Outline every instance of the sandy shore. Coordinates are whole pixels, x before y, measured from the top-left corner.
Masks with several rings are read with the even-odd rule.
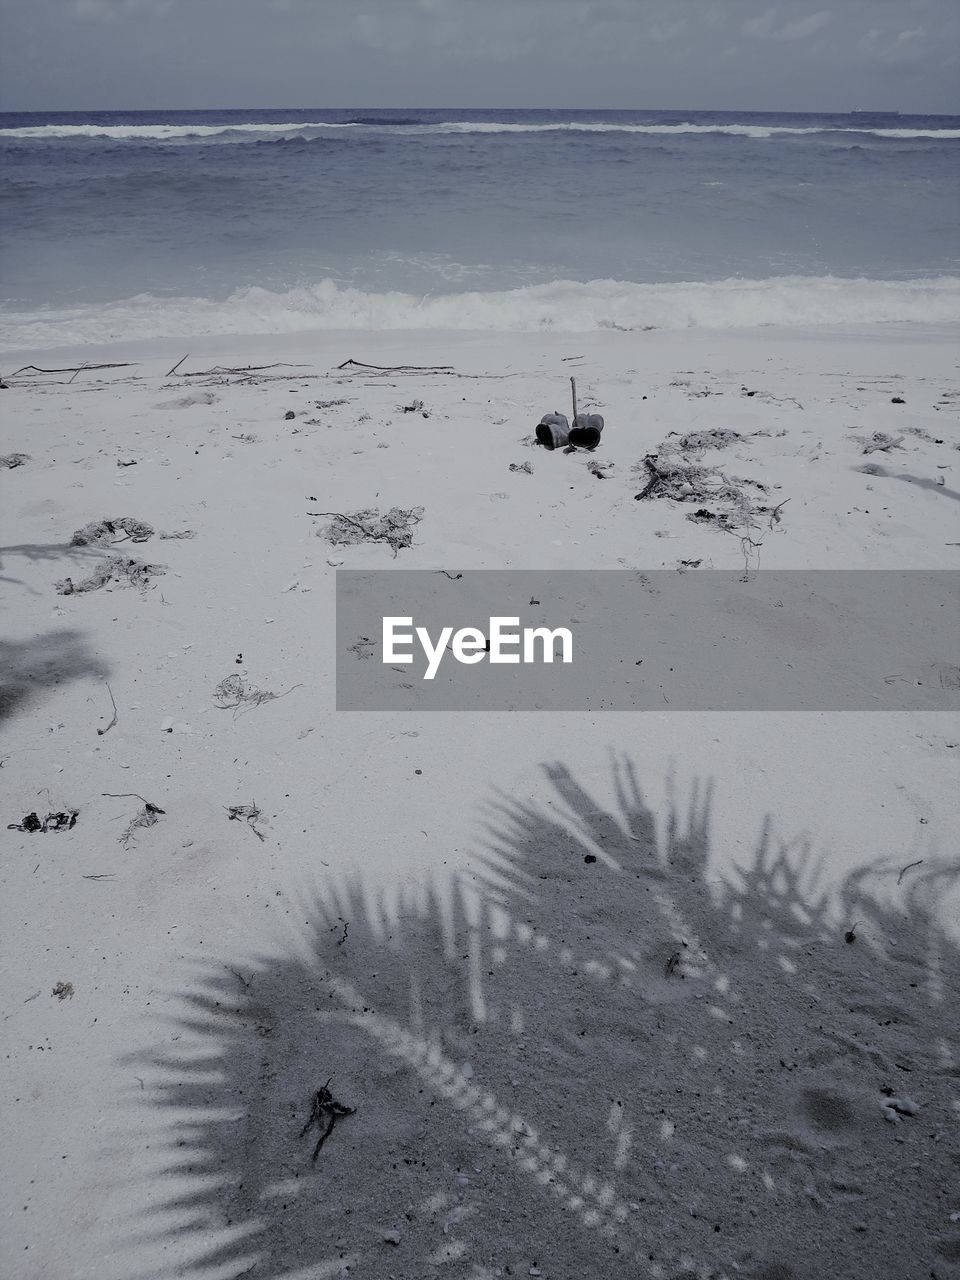
[[[686,503],[636,500],[641,459],[677,432],[734,431],[742,438],[699,460],[764,486],[768,504],[788,503],[762,540],[763,568],[956,568],[960,557],[960,398],[954,332],[881,326],[861,332],[610,333],[584,335],[338,334],[193,340],[188,344],[140,344],[5,356],[1,453],[30,455],[0,475],[4,617],[0,754],[3,803],[4,1140],[3,1271],[17,1277],[547,1277],[923,1278],[960,1275],[960,980],[956,776],[960,723],[949,714],[352,715],[333,711],[335,568],[740,568],[741,537],[687,520]],[[412,548],[330,545],[312,511],[423,506]],[[548,454],[528,441],[541,413],[567,409],[568,377],[608,423],[598,453]],[[146,584],[58,595],[116,553],[165,568]],[[123,515],[150,524],[155,536],[106,548],[70,545],[74,530]],[[318,1129],[300,1133],[327,1078],[334,1097],[350,1108],[312,1162]],[[216,705],[216,686],[232,675],[283,697],[234,710]],[[350,358],[378,365],[450,365],[455,373],[391,374],[336,367]],[[27,815],[77,811],[71,830],[10,831]],[[19,364],[55,368],[118,361],[129,368],[8,377]],[[198,371],[285,362],[253,376]],[[900,442],[864,455],[876,432]]]

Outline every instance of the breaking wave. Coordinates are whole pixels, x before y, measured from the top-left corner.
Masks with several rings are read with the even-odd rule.
[[[103,305],[4,314],[0,319],[0,345],[6,351],[88,343],[212,334],[292,333],[314,330],[464,330],[518,332],[705,328],[722,329],[774,326],[869,325],[881,323],[960,323],[960,276],[895,281],[793,276],[767,279],[656,284],[601,280],[586,282],[560,281],[497,292],[464,292],[424,297],[400,292],[375,293],[338,285],[331,279],[281,292],[248,286],[221,300],[197,297],[162,297],[146,294]]]
[[[0,139],[37,140],[98,139],[116,141],[173,142],[184,140],[237,141],[275,137],[306,136],[346,130],[389,130],[393,135],[558,133],[680,135],[729,135],[755,139],[836,134],[868,135],[880,138],[949,140],[960,139],[960,129],[824,125],[803,127],[783,125],[696,123],[551,122],[523,123],[462,121],[424,123],[407,120],[379,120],[361,117],[346,121],[241,122],[210,124],[54,124],[0,129]]]

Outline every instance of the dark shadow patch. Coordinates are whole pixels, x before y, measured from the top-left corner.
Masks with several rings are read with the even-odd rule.
[[[71,681],[87,678],[106,679],[110,672],[104,661],[90,651],[82,633],[72,630],[59,630],[40,635],[24,642],[0,639],[0,721],[28,709],[38,702],[43,694]]]

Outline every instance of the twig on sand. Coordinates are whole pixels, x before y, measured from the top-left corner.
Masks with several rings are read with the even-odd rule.
[[[898,886],[902,881],[903,877],[907,871],[922,864],[924,860],[920,859],[907,864],[899,873],[897,881]]]
[[[570,379],[572,395],[572,422],[576,425],[578,414],[576,383],[575,377],[571,377]]]
[[[407,365],[393,366],[378,366],[350,358],[337,366],[338,371],[343,370],[351,366],[358,368],[388,373],[433,373],[442,372],[449,373],[454,371],[453,366],[411,366]]]
[[[165,376],[168,377],[172,376],[188,357],[189,353],[188,353],[182,357]]]
[[[320,1131],[320,1136],[315,1147],[312,1158],[315,1163],[323,1145],[334,1129],[337,1119],[354,1114],[357,1109],[346,1106],[335,1099],[329,1089],[331,1076],[324,1086],[316,1092],[312,1101],[311,1113],[299,1136],[303,1137],[315,1123]]]
[[[109,724],[104,728],[98,728],[97,731],[98,736],[104,736],[118,721],[118,716],[116,704],[109,683],[105,682],[107,690],[109,694],[113,708],[113,716]]]

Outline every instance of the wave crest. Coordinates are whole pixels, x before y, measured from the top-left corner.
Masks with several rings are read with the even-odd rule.
[[[960,139],[960,128],[901,128],[835,125],[799,126],[679,122],[671,124],[610,122],[525,122],[455,121],[424,123],[407,119],[392,121],[358,117],[347,121],[242,122],[214,124],[145,124],[139,125],[60,124],[0,128],[0,139],[21,140],[93,140],[167,142],[199,140],[240,141],[249,138],[311,136],[317,132],[351,130],[388,130],[394,135],[418,136],[425,134],[501,134],[552,133],[678,135],[725,135],[757,139],[770,139],[783,136],[807,136],[837,134],[869,135],[877,138],[947,140]]]
[[[770,326],[873,325],[881,322],[960,324],[960,276],[898,281],[793,276],[758,280],[645,284],[602,279],[584,283],[566,280],[498,292],[472,291],[424,297],[399,292],[373,293],[338,285],[330,279],[280,292],[257,287],[244,287],[223,300],[195,297],[163,298],[147,294],[105,305],[5,314],[0,331],[0,345],[6,350],[205,334],[289,333],[316,330],[400,330],[435,329],[516,332],[585,332],[606,329],[638,330],[645,327],[726,329]]]

